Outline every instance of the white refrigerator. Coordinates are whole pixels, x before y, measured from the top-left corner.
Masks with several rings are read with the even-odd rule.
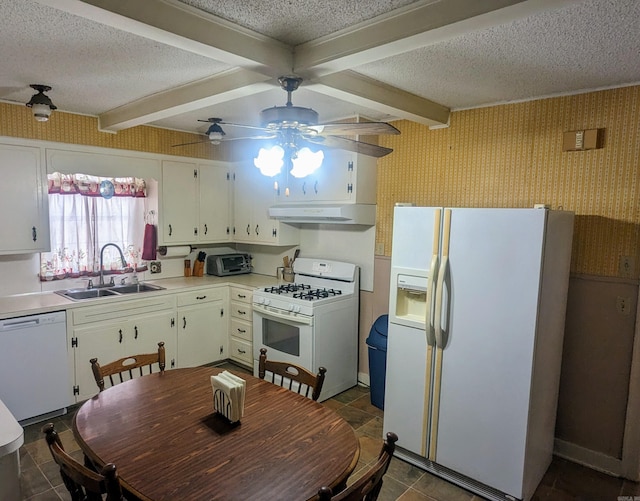
[[[509,209],[400,207],[394,209],[384,423],[384,432],[393,431],[399,436],[395,455],[491,500],[530,499],[551,461],[553,445],[573,229],[573,213],[543,209]]]

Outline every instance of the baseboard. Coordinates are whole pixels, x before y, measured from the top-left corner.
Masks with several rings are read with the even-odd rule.
[[[370,378],[369,374],[359,372],[357,377],[358,381],[358,383],[368,387],[370,387]]]
[[[585,448],[556,438],[554,442],[554,454],[560,457],[616,477],[622,477],[622,460],[614,457],[608,456],[602,453]]]

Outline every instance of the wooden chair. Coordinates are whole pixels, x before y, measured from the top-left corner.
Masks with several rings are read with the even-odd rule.
[[[318,501],[374,501],[378,498],[383,482],[383,478],[388,468],[395,449],[395,443],[398,439],[397,435],[392,432],[388,432],[377,461],[364,475],[357,480],[349,487],[333,496],[332,490],[328,487],[322,487],[318,492]]]
[[[104,391],[105,387],[105,383],[104,379],[108,376],[111,386],[118,382],[122,382],[126,379],[122,375],[128,373],[130,379],[135,377],[144,375],[144,368],[148,366],[148,372],[153,374],[153,364],[157,363],[159,366],[159,371],[164,373],[165,367],[165,351],[164,342],[159,342],[157,353],[134,355],[128,356],[102,366],[98,362],[97,357],[90,360],[92,367],[93,374],[100,392]]]
[[[297,393],[312,398],[315,402],[319,398],[325,378],[326,368],[320,367],[317,375],[300,366],[293,364],[268,360],[266,355],[267,350],[261,347],[259,361],[259,378],[264,380],[267,371],[271,372],[271,376],[266,379],[273,383],[289,389],[295,392],[297,387]],[[299,383],[294,386],[294,382]]]
[[[42,428],[45,438],[54,461],[58,464],[64,484],[71,496],[72,501],[103,501],[102,493],[107,495],[105,501],[125,501],[119,481],[115,465],[111,463],[105,465],[99,472],[95,472],[80,463],[67,454],[55,429],[53,423],[48,423]]]

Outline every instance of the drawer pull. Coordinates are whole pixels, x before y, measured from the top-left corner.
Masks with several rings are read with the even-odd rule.
[[[244,329],[237,328],[237,331],[240,333],[246,333],[246,330]]]
[[[247,352],[244,350],[242,350],[238,348],[237,350],[240,354],[244,354]]]
[[[247,297],[247,296],[242,294],[238,294],[238,298],[239,298],[243,299]]]
[[[241,310],[237,310],[238,313],[242,315],[246,315],[246,312]]]
[[[202,300],[207,298],[207,296],[205,295],[203,296],[197,296],[196,299],[198,300]]]

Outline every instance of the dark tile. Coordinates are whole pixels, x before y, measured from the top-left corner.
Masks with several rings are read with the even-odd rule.
[[[473,498],[473,494],[453,484],[431,474],[427,473],[422,476],[412,486],[414,489],[439,501],[469,501]]]
[[[379,456],[382,444],[381,438],[376,439],[366,435],[359,435],[360,453],[360,460],[365,463],[369,464],[376,460]]]
[[[375,417],[360,427],[358,430],[360,433],[368,435],[374,438],[379,439],[381,444],[383,439],[383,423],[382,419],[378,417]]]
[[[373,416],[362,411],[358,409],[348,406],[343,407],[335,410],[335,412],[345,419],[352,427],[356,430],[374,418]]]
[[[62,479],[60,473],[60,469],[58,465],[52,460],[48,461],[39,465],[40,470],[47,479],[52,486],[56,487],[62,484]]]
[[[621,490],[620,495],[640,495],[640,483],[627,480],[623,480],[623,485]]]
[[[622,479],[616,478],[580,465],[568,461],[558,462],[558,472],[556,480],[554,484],[554,490],[573,495],[584,501],[607,499],[616,499],[622,488]]]
[[[383,415],[383,411],[370,403],[370,398],[368,393],[361,396],[348,404],[348,405],[359,409],[381,419],[382,419]]]
[[[412,486],[416,482],[423,476],[427,474],[422,470],[404,461],[394,457],[391,462],[387,471],[386,475],[391,477],[408,486]]]
[[[27,454],[21,462],[21,486],[23,497],[24,499],[28,499],[38,494],[41,494],[51,489],[52,486],[40,470],[31,456]]]
[[[367,389],[361,386],[355,386],[333,397],[336,400],[344,404],[348,404],[363,396],[363,394],[367,393]]]
[[[28,501],[60,501],[60,498],[55,489],[51,488],[48,490],[28,498]],[[70,501],[70,496],[69,499]]]
[[[399,501],[435,501],[433,498],[413,489],[408,489],[396,499]]]
[[[323,405],[333,410],[336,410],[340,408],[344,407],[345,404],[333,399],[329,399],[322,402],[320,403]]]
[[[392,501],[396,500],[407,490],[407,486],[401,483],[390,477],[385,476],[383,479],[383,484],[377,501]]]

